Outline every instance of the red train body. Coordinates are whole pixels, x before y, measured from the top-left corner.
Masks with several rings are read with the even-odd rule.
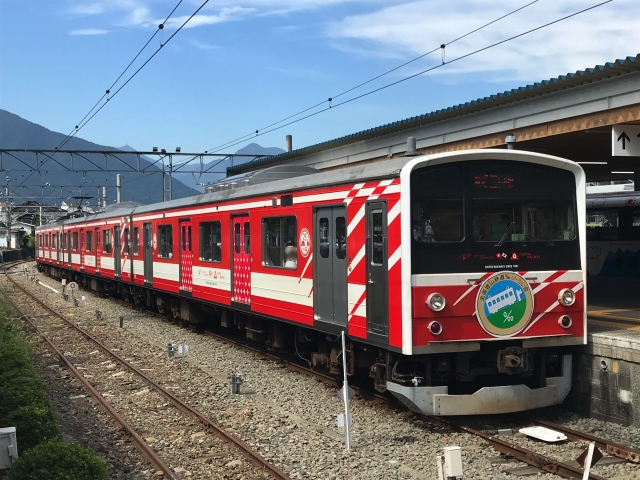
[[[483,150],[406,158],[330,172],[311,173],[260,183],[257,177],[223,182],[219,191],[192,198],[145,206],[118,204],[99,214],[52,223],[37,229],[37,261],[52,276],[77,280],[87,287],[151,306],[195,324],[216,324],[245,330],[248,337],[266,342],[273,348],[293,348],[316,368],[340,372],[340,347],[331,337],[346,328],[350,341],[349,372],[370,375],[379,391],[389,390],[417,412],[439,415],[509,412],[561,403],[571,387],[571,358],[565,348],[586,342],[584,174],[578,165],[562,159],[530,153],[501,150]]]

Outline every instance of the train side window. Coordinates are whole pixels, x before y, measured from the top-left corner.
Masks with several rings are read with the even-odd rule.
[[[67,248],[67,233],[66,231],[63,235],[63,249],[66,250]]]
[[[73,251],[78,251],[78,233],[77,231],[72,233],[72,247]]]
[[[199,243],[200,253],[200,261],[221,262],[221,240],[221,222],[217,221],[212,222],[203,222],[199,224],[199,231],[200,239]]]
[[[49,235],[47,235],[49,234],[45,235],[45,247],[48,247],[49,243]]]
[[[293,216],[289,217],[272,217],[263,219],[263,265],[270,267],[280,267],[290,269],[297,269],[297,219]]]
[[[251,253],[250,246],[250,224],[248,221],[244,223],[244,253],[249,254]]]
[[[235,241],[235,252],[236,254],[240,254],[241,248],[241,239],[240,224],[236,223],[234,227]]]
[[[87,252],[91,252],[93,247],[92,245],[93,241],[92,236],[93,238],[93,232],[89,231],[87,231],[86,236],[86,250]]]
[[[330,242],[329,235],[329,223],[328,218],[321,218],[319,222],[319,253],[322,258],[328,258],[330,249],[329,242]]]
[[[382,223],[383,219],[383,214],[381,209],[375,209],[371,211],[372,229],[372,233],[371,246],[372,250],[371,263],[374,265],[383,265],[384,261],[384,248],[383,227]]]
[[[586,224],[587,228],[587,241],[599,240],[601,241],[612,240],[619,240],[619,230],[620,224],[619,213],[617,209],[603,209],[601,210],[592,210],[588,211]]]
[[[124,254],[129,256],[130,252],[130,229],[125,227],[124,232]]]
[[[158,256],[161,258],[172,258],[173,254],[173,249],[172,226],[170,225],[163,225],[158,227]]]
[[[139,228],[135,226],[133,236],[133,243],[134,255],[139,257],[140,253],[140,241]]]
[[[110,254],[112,250],[111,240],[112,241],[111,235],[111,231],[110,229],[106,229],[104,230],[103,231],[103,253]]]
[[[57,234],[53,234],[52,241],[53,239],[53,248],[57,248]]]
[[[336,217],[335,227],[336,241],[336,251],[335,251],[337,259],[346,259],[346,247],[347,249],[346,240],[347,236],[346,227],[346,221],[345,217]]]

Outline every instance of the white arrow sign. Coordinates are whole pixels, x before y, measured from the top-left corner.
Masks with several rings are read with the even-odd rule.
[[[612,156],[640,156],[640,125],[624,125],[614,125],[612,128]]]

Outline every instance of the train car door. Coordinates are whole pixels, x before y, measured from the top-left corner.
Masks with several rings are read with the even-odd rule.
[[[315,320],[345,326],[347,325],[348,311],[347,282],[347,249],[346,240],[347,236],[346,215],[346,210],[345,206],[318,208],[315,213],[315,235],[314,260],[315,268],[314,293]]]
[[[80,262],[80,270],[84,270],[84,266],[85,246],[85,233],[84,229],[80,229],[79,238],[80,246],[79,244]]]
[[[101,233],[100,228],[95,228],[94,235],[94,243],[93,247],[95,252],[95,263],[96,273],[100,273],[101,263],[101,236],[100,238]]]
[[[193,292],[193,286],[192,281],[193,275],[192,271],[193,261],[192,238],[192,223],[190,219],[180,221],[180,285],[180,289],[185,292]]]
[[[251,301],[251,261],[250,238],[250,230],[249,215],[240,215],[232,217],[233,255],[233,284],[232,301],[249,305]]]
[[[367,281],[366,288],[367,328],[369,333],[386,336],[388,332],[388,314],[387,310],[388,288],[387,222],[387,210],[385,202],[369,202],[366,206],[366,274]]]
[[[57,263],[59,264],[60,262],[60,256],[62,239],[62,235],[59,231],[57,234],[56,232],[57,238],[56,258]]]
[[[114,246],[113,244],[114,252],[114,273],[117,278],[121,276],[122,263],[121,265],[121,236],[120,238],[121,226],[114,226]]]
[[[143,227],[144,251],[144,279],[145,283],[152,286],[153,282],[153,255],[154,247],[152,227],[152,223],[144,223]]]

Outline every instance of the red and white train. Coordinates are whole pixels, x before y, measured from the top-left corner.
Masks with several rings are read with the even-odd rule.
[[[341,370],[341,345],[337,337],[343,329],[348,333],[348,374],[369,375],[379,391],[388,390],[416,411],[431,415],[484,414],[517,411],[562,403],[571,388],[571,346],[586,343],[586,294],[585,175],[579,165],[564,159],[521,151],[488,149],[402,158],[326,172],[283,165],[221,181],[201,196],[150,205],[115,204],[102,213],[56,222],[37,229],[37,259],[41,270],[53,276],[77,281],[86,287],[151,307],[193,324],[236,328],[273,348],[295,352],[314,367],[338,374]]]

